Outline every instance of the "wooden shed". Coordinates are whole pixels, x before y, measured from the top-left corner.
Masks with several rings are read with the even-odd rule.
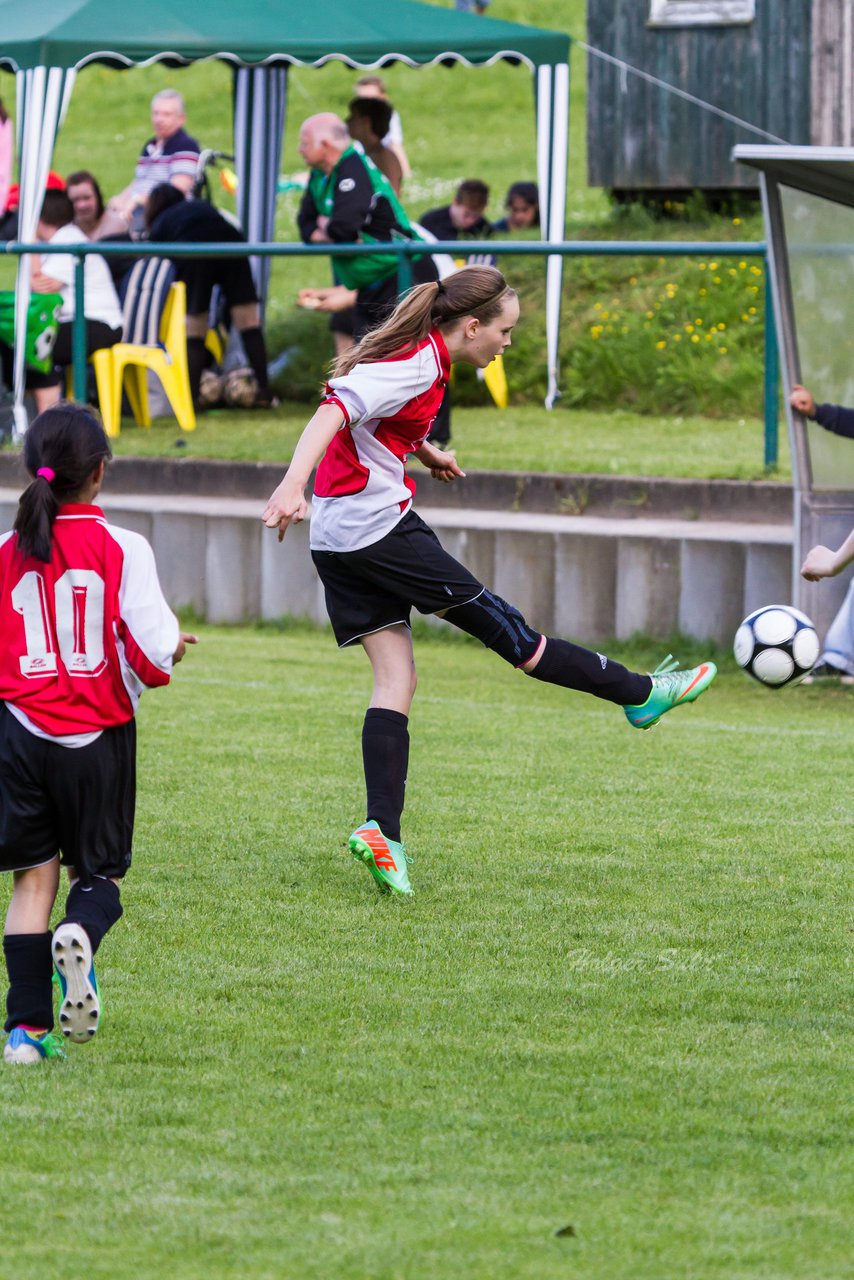
[[[588,53],[587,124],[589,184],[609,188],[622,197],[687,193],[695,188],[713,194],[757,189],[756,174],[730,160],[734,144],[772,141],[707,110],[630,71],[632,67],[756,126],[778,140],[797,145],[854,145],[854,0],[587,0],[588,44],[599,53]]]

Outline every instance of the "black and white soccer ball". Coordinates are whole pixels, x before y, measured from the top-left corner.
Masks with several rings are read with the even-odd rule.
[[[251,408],[255,402],[258,390],[258,382],[253,372],[249,367],[234,368],[226,374],[222,395],[226,405],[232,408]]]
[[[746,673],[764,685],[775,688],[798,683],[808,674],[818,659],[821,647],[818,635],[812,621],[803,613],[789,605],[769,605],[754,611],[740,625],[734,638],[734,657]]]

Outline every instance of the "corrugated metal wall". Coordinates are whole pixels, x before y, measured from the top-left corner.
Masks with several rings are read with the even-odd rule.
[[[793,145],[810,142],[810,83],[811,11],[814,3],[836,9],[849,0],[757,0],[755,21],[747,26],[647,28],[648,0],[587,0],[588,43],[760,127]],[[589,184],[622,190],[756,189],[756,174],[730,161],[730,151],[737,142],[763,142],[762,138],[588,54],[587,123]]]
[[[816,145],[854,146],[854,4],[854,0],[813,0],[812,12],[811,103],[812,120],[811,141]]]

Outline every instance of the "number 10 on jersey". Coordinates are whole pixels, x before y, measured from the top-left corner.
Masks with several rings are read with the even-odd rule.
[[[11,592],[12,607],[23,617],[26,651],[20,659],[21,672],[26,678],[57,674],[59,659],[71,676],[96,677],[106,665],[103,639],[105,582],[96,571],[88,569],[68,569],[55,583],[52,611],[44,576],[36,571],[27,571]],[[55,642],[52,634],[55,626]]]

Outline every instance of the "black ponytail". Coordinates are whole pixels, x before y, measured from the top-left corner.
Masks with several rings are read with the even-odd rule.
[[[20,496],[14,527],[21,553],[47,563],[51,557],[52,528],[61,503],[74,501],[100,463],[113,456],[102,425],[87,407],[70,403],[62,403],[41,413],[28,429],[23,445],[23,461],[33,480]]]

